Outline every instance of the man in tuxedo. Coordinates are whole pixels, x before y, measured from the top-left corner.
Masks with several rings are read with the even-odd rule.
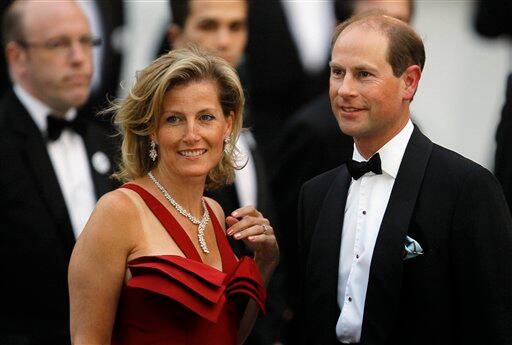
[[[247,4],[246,0],[205,2],[195,0],[187,1],[174,1],[170,2],[172,13],[173,21],[168,30],[168,37],[169,45],[173,48],[182,48],[192,43],[197,45],[201,48],[223,58],[234,68],[239,69],[247,42]],[[271,196],[266,178],[266,172],[255,141],[250,131],[241,132],[237,145],[242,155],[240,164],[246,163],[242,170],[235,170],[235,183],[217,190],[207,191],[207,195],[218,201],[227,215],[236,209],[245,206],[254,205],[268,218],[272,221],[274,209]],[[274,275],[268,289],[269,294],[268,315],[258,320],[245,344],[272,344],[276,339],[278,332],[277,325],[280,321],[282,307],[280,273],[279,269]],[[237,256],[252,255],[242,242],[229,237],[230,242]]]
[[[0,344],[69,344],[69,313],[67,279],[67,267],[75,241],[86,222],[98,197],[114,188],[113,181],[109,179],[113,166],[113,156],[116,146],[102,128],[88,118],[77,117],[77,109],[88,100],[92,69],[92,49],[98,43],[91,34],[87,20],[79,6],[70,0],[56,3],[17,0],[4,12],[2,37],[13,87],[0,101],[0,159],[2,166],[0,173],[0,250],[4,256],[0,268],[0,293],[2,300],[0,311]]]
[[[275,200],[279,200],[276,206],[281,234],[281,248],[284,258],[295,258],[297,254],[297,208],[300,188],[305,182],[313,177],[336,167],[350,159],[353,152],[353,138],[340,131],[332,112],[328,91],[325,92],[294,114],[284,128],[281,142],[279,146],[279,160],[276,164],[277,172],[271,179],[271,186]],[[336,21],[340,23],[347,19],[346,7],[348,7],[353,15],[359,15],[365,12],[379,10],[388,15],[410,23],[414,5],[413,0],[391,1],[348,1],[337,0],[335,4]],[[294,260],[285,263],[287,275],[286,286],[287,296],[291,310],[296,310],[298,294],[297,288],[298,268]],[[292,326],[291,335],[297,335]],[[329,148],[323,151],[319,155],[320,148]]]
[[[508,344],[512,338],[512,220],[499,184],[490,172],[473,162],[449,150],[434,144],[411,123],[409,107],[418,86],[425,60],[425,51],[421,39],[410,26],[399,20],[379,14],[351,18],[338,26],[334,35],[330,66],[330,98],[333,112],[341,130],[355,139],[352,160],[309,181],[303,186],[299,200],[299,252],[301,291],[301,339],[304,344],[482,344]]]

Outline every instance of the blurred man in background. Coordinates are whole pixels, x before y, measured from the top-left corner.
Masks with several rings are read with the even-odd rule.
[[[0,101],[0,160],[3,164],[0,174],[0,250],[5,258],[0,265],[0,293],[3,298],[0,314],[0,344],[69,344],[69,313],[67,279],[67,267],[73,246],[95,205],[97,198],[115,187],[109,177],[112,172],[115,146],[103,129],[89,119],[77,116],[77,109],[88,101],[92,70],[92,49],[100,43],[91,33],[87,19],[79,6],[73,1],[46,2],[17,0],[13,2],[4,13],[2,24],[2,41],[13,86]]]

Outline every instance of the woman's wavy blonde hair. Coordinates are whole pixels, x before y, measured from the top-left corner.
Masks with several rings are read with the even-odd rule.
[[[242,87],[236,71],[224,60],[207,53],[195,47],[174,50],[158,58],[136,75],[136,81],[126,98],[113,103],[107,112],[113,111],[115,115],[115,121],[123,138],[121,151],[122,159],[119,169],[113,176],[122,181],[129,181],[143,176],[155,167],[158,161],[153,162],[149,157],[150,141],[150,135],[157,130],[158,122],[163,110],[164,94],[174,87],[202,81],[212,81],[218,85],[220,103],[225,117],[231,116],[231,111],[234,115],[231,134],[225,146],[220,162],[209,173],[206,180],[206,189],[215,189],[233,181],[235,169],[241,169],[237,161],[239,153],[235,145],[242,128],[243,117],[244,97]]]

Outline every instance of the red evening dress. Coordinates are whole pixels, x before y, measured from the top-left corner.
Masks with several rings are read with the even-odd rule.
[[[122,288],[112,336],[112,344],[137,345],[149,344],[156,345],[205,345],[210,344],[228,345],[235,344],[239,326],[248,298],[252,298],[264,311],[265,291],[262,285],[262,277],[253,259],[248,257],[237,260],[217,219],[209,206],[207,205],[221,257],[222,271],[203,263],[191,240],[169,211],[151,194],[139,186],[126,183],[123,187],[137,192],[164,227],[185,255],[185,257],[174,255],[160,255],[140,257],[128,262],[128,267],[132,276]]]

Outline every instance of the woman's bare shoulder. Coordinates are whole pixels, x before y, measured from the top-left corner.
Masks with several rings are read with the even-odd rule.
[[[140,221],[140,209],[137,203],[137,197],[134,192],[121,188],[105,194],[99,199],[93,212],[82,234],[85,236],[94,234],[94,237],[111,237],[125,240],[129,240]]]

